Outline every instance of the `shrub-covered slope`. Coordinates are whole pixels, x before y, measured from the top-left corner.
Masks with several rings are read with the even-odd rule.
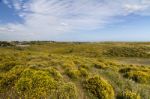
[[[140,43],[124,43],[76,43],[66,43],[44,42],[26,42],[29,46],[24,47],[16,45],[19,43],[13,42],[14,47],[0,47],[0,99],[9,99],[7,98],[16,99],[20,98],[25,99],[72,99],[150,99],[150,67],[141,65],[129,65],[121,64],[115,61],[111,60],[112,57],[131,57],[129,53],[135,54],[132,57],[147,57],[143,56],[137,55],[136,54],[137,53],[143,54],[137,48],[141,47],[142,51],[148,55],[148,51],[147,43],[142,44]],[[118,55],[112,54],[110,58],[108,54],[112,49],[116,50],[117,54],[125,54],[123,55]],[[129,51],[122,51],[122,49],[124,50],[124,46],[130,47],[131,52]],[[118,50],[118,46],[121,48],[121,51]],[[138,47],[134,49],[133,45]],[[137,52],[133,51],[136,50]]]

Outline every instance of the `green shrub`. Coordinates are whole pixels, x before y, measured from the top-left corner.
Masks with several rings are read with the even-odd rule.
[[[17,86],[17,90],[20,92],[26,92],[32,90],[32,80],[29,78],[23,78],[19,79],[19,80],[16,85]]]
[[[73,61],[66,61],[62,64],[64,68],[66,68],[70,69],[75,68],[75,65]]]
[[[18,64],[16,61],[9,61],[7,62],[6,62],[0,65],[0,71],[4,71],[4,72],[8,71]]]
[[[134,67],[130,68],[132,67],[128,67],[126,68],[120,69],[119,72],[123,74],[124,77],[131,79],[136,82],[141,83],[145,83],[146,84],[150,83],[150,74],[149,69],[143,68],[145,69],[136,67],[132,68]]]
[[[61,80],[63,78],[60,72],[54,68],[50,68],[49,71],[49,72],[51,75],[51,77],[52,75],[54,79],[57,80]]]
[[[5,41],[0,41],[0,47],[10,47],[14,45],[10,43]]]
[[[51,58],[50,63],[49,65],[53,66],[57,66],[61,64],[61,61],[57,59],[52,59]]]
[[[103,69],[107,67],[104,63],[100,62],[96,62],[98,63],[94,63],[94,67],[99,69]]]
[[[79,68],[83,68],[89,70],[90,68],[91,67],[85,64],[81,64]]]
[[[124,47],[121,46],[117,47],[113,47],[109,49],[105,52],[103,54],[108,56],[123,57],[150,57],[150,54],[146,53],[148,50],[148,49],[141,47]]]
[[[59,89],[57,94],[58,98],[59,99],[77,99],[78,95],[77,89],[74,83],[68,82],[70,83],[65,83],[61,85]]]
[[[21,77],[15,85],[15,87],[20,94],[21,95],[23,95],[27,97],[33,97],[31,98],[35,97],[33,98],[45,97],[49,94],[50,94],[54,91],[55,91],[58,85],[58,84],[54,79],[50,77],[48,72],[44,71],[40,71],[28,69],[22,73]]]
[[[85,68],[80,68],[79,70],[81,74],[81,76],[86,77],[88,77],[89,73],[88,72]]]
[[[14,67],[11,69],[12,70],[6,73],[4,73],[1,75],[0,86],[1,91],[4,90],[5,90],[10,87],[13,87],[16,82],[19,78],[24,69],[24,66],[18,66]]]
[[[118,71],[121,73],[126,73],[131,71],[132,70],[134,69],[129,67],[127,68],[123,68]]]
[[[78,70],[72,69],[68,69],[64,72],[72,79],[77,79],[80,75],[80,71]]]
[[[121,93],[121,94],[117,96],[117,99],[141,99],[139,94],[136,93],[128,90],[126,90],[126,91]]]
[[[64,83],[59,81],[59,82],[57,81],[49,75],[49,71],[44,71],[38,70],[29,69],[25,70],[22,74],[20,79],[16,82],[15,87],[18,92],[19,93],[21,97],[28,98],[34,98],[38,99],[52,97],[50,98],[55,98],[57,97],[59,99],[77,99],[78,93],[77,94],[77,89],[75,85],[76,84],[70,83]]]
[[[142,83],[150,83],[150,74],[142,71],[131,71],[126,73],[125,72],[124,77],[126,77],[135,81],[135,82]]]
[[[99,76],[94,76],[94,77],[87,79],[85,83],[84,84],[84,88],[85,88],[95,96],[99,98],[100,99],[114,99],[114,92],[113,88],[106,80]]]

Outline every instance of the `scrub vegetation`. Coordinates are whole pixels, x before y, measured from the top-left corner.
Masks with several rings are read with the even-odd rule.
[[[150,43],[148,42],[140,43],[136,42],[132,43],[116,42],[103,42],[99,43],[79,42],[67,42],[41,41],[21,42],[16,41],[12,42],[0,42],[0,99],[63,99],[150,99],[150,64],[147,62],[150,58]],[[136,59],[146,61],[146,64],[142,63],[142,65],[134,60],[132,64],[132,61],[126,65],[127,59]],[[122,61],[124,60],[124,62],[119,62]]]

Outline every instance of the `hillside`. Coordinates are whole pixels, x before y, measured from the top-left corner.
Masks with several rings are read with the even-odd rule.
[[[143,43],[139,42],[128,43],[120,42],[111,42],[91,43],[87,42],[83,43],[79,42],[54,42],[42,41],[44,42],[36,41],[31,42],[0,42],[0,99],[19,99],[17,98],[26,99],[150,99],[150,43],[148,42]]]

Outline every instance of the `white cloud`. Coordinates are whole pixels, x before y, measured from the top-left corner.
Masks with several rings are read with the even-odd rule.
[[[8,27],[0,27],[0,31],[4,31],[5,32],[6,31],[11,32],[15,31],[13,30]]]
[[[142,15],[144,15],[144,13],[149,13],[150,11],[150,3],[146,0],[94,0],[28,0],[30,1],[24,3],[23,0],[9,0],[12,1],[12,5],[17,12],[18,10],[18,16],[20,16],[24,22],[22,23],[9,23],[5,26],[2,27],[8,29],[6,28],[12,29],[13,33],[21,35],[25,35],[28,37],[40,38],[49,37],[60,34],[65,33],[74,32],[80,30],[91,30],[99,28],[101,28],[112,22],[115,17],[118,16],[124,16],[132,13]],[[4,0],[6,4],[10,5],[10,1],[9,3],[8,0]],[[5,33],[3,32],[5,31],[0,29],[0,34],[1,32]],[[6,32],[11,35],[7,30]]]
[[[128,12],[132,12],[131,13],[136,11],[140,11],[146,8],[145,6],[137,5],[133,5],[127,4],[126,3],[125,8]]]

